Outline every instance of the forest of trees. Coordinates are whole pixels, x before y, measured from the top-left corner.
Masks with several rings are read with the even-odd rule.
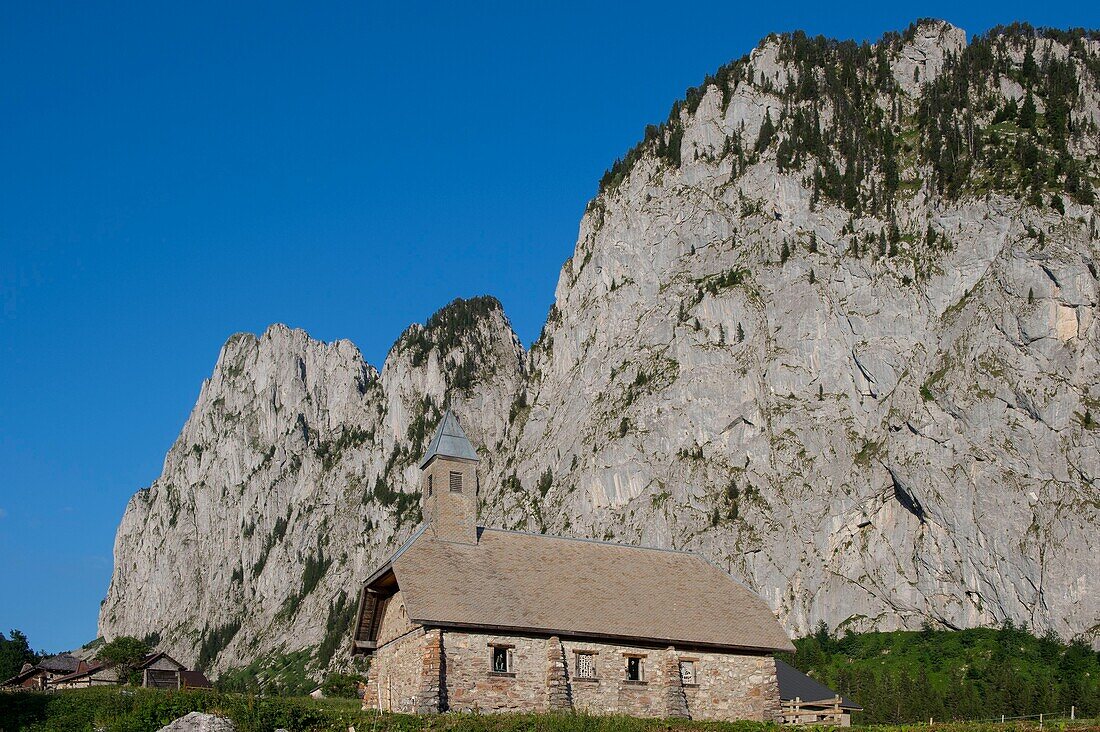
[[[25,634],[18,630],[12,629],[7,636],[0,632],[0,682],[15,676],[25,663],[37,663],[40,659],[40,655],[32,650]]]
[[[732,158],[735,177],[774,145],[780,172],[801,172],[811,179],[815,199],[827,198],[859,216],[868,213],[888,217],[901,187],[923,186],[925,177],[937,193],[952,198],[995,191],[1025,199],[1032,205],[1063,211],[1066,196],[1087,206],[1094,203],[1095,158],[1077,160],[1070,143],[1099,133],[1089,115],[1074,112],[1083,89],[1078,70],[1095,84],[1100,78],[1100,64],[1085,46],[1098,37],[1096,31],[1035,28],[1025,24],[998,27],[974,37],[958,56],[949,56],[938,79],[925,83],[917,104],[900,89],[889,64],[918,27],[916,23],[903,33],[888,33],[876,44],[839,41],[797,32],[772,37],[779,45],[779,60],[795,71],[783,87],[753,71],[749,55],[725,65],[674,104],[666,122],[647,127],[643,139],[604,174],[599,191],[615,189],[647,153],[675,168],[681,166],[682,111],[693,115],[710,86],[721,91],[723,111],[736,88],[746,83],[776,97],[784,105],[777,119],[768,114],[755,141],[730,136],[719,158]],[[1026,93],[1021,103],[1005,98],[1000,89],[1001,78],[1019,85]],[[1041,51],[1040,41],[1051,38],[1069,47],[1066,59]],[[1023,63],[1013,63],[1012,52],[1023,48]]]
[[[1072,704],[1080,718],[1100,716],[1100,655],[1082,640],[1066,644],[1052,633],[1040,638],[1008,622],[1000,628],[853,633],[838,637],[821,628],[815,634],[795,641],[797,652],[786,657],[787,661],[865,708],[854,718],[857,723],[906,723],[929,720],[975,720],[1038,714],[1068,714]]]

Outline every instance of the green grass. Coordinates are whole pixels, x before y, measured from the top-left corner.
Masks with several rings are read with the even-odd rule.
[[[1100,655],[1082,642],[1066,644],[1052,635],[1038,637],[1008,624],[1001,628],[852,633],[839,638],[823,631],[795,641],[797,651],[786,660],[866,707],[853,718],[859,728],[884,732],[928,732],[927,720],[985,720],[1042,713],[1067,716],[1071,704],[1086,721],[1070,724],[1061,719],[1045,719],[1044,730],[1100,730]],[[314,685],[306,673],[309,651],[256,660],[251,666],[221,675],[218,691],[167,691],[108,687],[57,692],[0,692],[0,732],[27,730],[34,732],[152,732],[192,710],[217,713],[234,719],[240,732],[267,732],[282,727],[293,732],[346,730],[353,725],[358,731],[469,730],[488,732],[573,732],[699,730],[718,732],[779,732],[775,725],[748,722],[728,723],[640,719],[618,716],[519,714],[490,715],[450,714],[430,717],[363,712],[357,700],[332,699],[316,700],[300,696]],[[953,732],[1022,732],[1038,729],[1037,719],[1024,723],[937,723],[937,729]]]
[[[447,714],[435,716],[422,716],[362,711],[359,700],[265,697],[192,690],[179,692],[158,690],[104,687],[56,692],[0,692],[0,732],[23,730],[30,732],[152,732],[193,710],[232,718],[239,732],[268,732],[281,727],[293,732],[347,732],[349,727],[376,732],[414,732],[419,730],[493,732],[668,732],[674,730],[709,732],[779,732],[780,726],[755,722],[713,722],[632,718],[623,716],[592,716],[581,714]],[[1037,723],[982,724],[960,723],[935,725],[944,732],[1028,732],[1039,729]],[[1061,720],[1046,724],[1044,730],[1100,730],[1095,719],[1071,725]],[[866,727],[877,732],[929,732],[926,724]]]
[[[282,726],[291,731],[348,729],[333,725],[342,721],[339,714],[310,700],[253,697],[192,690],[177,692],[135,688],[100,687],[49,693],[37,692],[0,693],[0,732],[19,730],[50,732],[151,732],[192,711],[216,713],[233,719],[239,732],[268,732]]]
[[[49,693],[36,692],[0,693],[0,731],[61,732],[153,732],[169,722],[194,710],[226,716],[235,722],[239,732],[268,732],[281,727],[293,732],[346,732],[349,727],[377,732],[401,732],[426,729],[495,732],[530,732],[541,730],[560,732],[648,732],[652,730],[705,730],[717,732],[760,732],[777,729],[774,725],[750,722],[714,723],[638,719],[620,716],[597,717],[572,714],[506,714],[498,715],[450,714],[428,717],[411,715],[374,713],[361,710],[359,700],[262,697],[204,691],[170,691],[105,687]]]

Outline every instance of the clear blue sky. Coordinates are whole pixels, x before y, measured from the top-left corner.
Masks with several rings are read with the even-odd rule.
[[[799,30],[869,40],[922,16],[943,17],[973,32],[1016,19],[1056,26],[1100,27],[1100,5],[1068,2],[762,3],[635,2],[597,10],[586,3],[505,4],[305,3],[3,2],[0,26],[0,629],[22,628],[35,647],[59,651],[95,638],[97,608],[109,581],[114,530],[131,493],[153,481],[225,339],[236,330],[257,332],[280,321],[327,340],[350,338],[377,367],[400,332],[455,297],[491,293],[501,300],[525,344],[536,337],[552,299],[559,267],[571,254],[580,216],[603,171],[638,139],[646,123],[660,121],[684,90],[771,31]]]

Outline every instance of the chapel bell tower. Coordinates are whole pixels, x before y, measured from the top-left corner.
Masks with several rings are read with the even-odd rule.
[[[479,458],[453,413],[447,409],[420,464],[422,472],[422,510],[427,536],[437,540],[471,544],[477,544],[477,512],[478,488],[477,465]]]

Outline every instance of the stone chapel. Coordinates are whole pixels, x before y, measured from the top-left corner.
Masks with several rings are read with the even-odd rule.
[[[363,706],[403,712],[434,713],[447,711],[516,712],[572,710],[590,713],[724,720],[777,720],[781,712],[774,653],[794,648],[766,602],[728,574],[695,553],[481,527],[477,525],[478,456],[452,412],[446,412],[421,462],[423,521],[410,538],[362,584],[352,651],[372,656]]]

